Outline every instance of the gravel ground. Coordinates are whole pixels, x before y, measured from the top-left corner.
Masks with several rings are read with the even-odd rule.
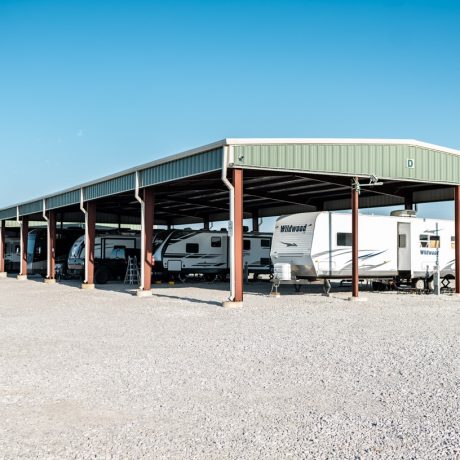
[[[135,458],[353,458],[460,458],[460,353],[460,299],[446,295],[439,297],[388,293],[366,293],[367,303],[346,302],[344,292],[327,299],[318,294],[295,294],[286,288],[281,299],[267,298],[268,285],[261,283],[253,285],[242,309],[224,309],[218,306],[226,295],[226,286],[220,284],[157,286],[152,298],[137,298],[128,294],[118,285],[109,285],[105,290],[81,291],[72,283],[49,286],[32,280],[21,282],[11,279],[0,280],[0,459]]]

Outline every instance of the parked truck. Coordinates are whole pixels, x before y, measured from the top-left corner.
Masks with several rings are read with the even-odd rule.
[[[95,240],[94,256],[95,262],[94,273],[95,283],[100,284],[104,284],[111,280],[122,279],[125,275],[129,256],[140,258],[140,249],[141,241],[139,232],[127,232],[110,232],[97,234]],[[75,278],[79,278],[83,279],[84,275],[85,257],[85,238],[82,234],[73,244],[68,255],[67,266],[67,276]]]

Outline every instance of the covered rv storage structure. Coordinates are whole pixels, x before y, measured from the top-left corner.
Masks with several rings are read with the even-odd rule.
[[[150,292],[152,261],[151,245],[153,224],[167,225],[201,223],[207,228],[212,221],[229,220],[229,234],[231,242],[230,302],[243,302],[243,218],[253,218],[253,230],[258,230],[259,218],[283,214],[321,210],[352,209],[353,232],[352,257],[353,274],[352,287],[354,297],[358,297],[358,208],[398,205],[411,209],[415,203],[450,200],[455,199],[455,259],[460,260],[460,151],[413,140],[367,139],[225,139],[210,144],[30,201],[0,209],[1,232],[0,257],[0,272],[4,272],[5,221],[16,220],[21,224],[21,276],[27,276],[27,240],[29,220],[46,220],[48,227],[48,279],[54,278],[54,252],[57,222],[85,222],[86,258],[84,287],[92,287],[94,282],[94,244],[96,223],[142,224],[141,292]],[[460,294],[460,263],[456,263],[456,292]]]

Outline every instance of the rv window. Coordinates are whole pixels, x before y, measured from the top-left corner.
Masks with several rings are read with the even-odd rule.
[[[211,247],[221,247],[221,237],[212,237],[211,240]]]
[[[261,247],[269,248],[271,246],[271,242],[270,239],[262,239],[261,242]]]
[[[352,234],[350,233],[337,233],[337,246],[352,246]]]
[[[438,235],[430,235],[430,243],[429,247],[432,248],[439,248],[440,246],[440,236]]]
[[[186,246],[186,252],[189,253],[198,253],[199,251],[199,244],[195,243],[187,243]]]
[[[455,249],[455,236],[451,236],[451,248],[454,249]]]
[[[420,247],[423,248],[431,248],[431,249],[440,247],[440,237],[439,235],[435,235],[421,234],[420,237]]]
[[[246,240],[243,241],[243,249],[246,250],[250,250],[251,246],[251,241],[246,239]]]
[[[407,236],[404,234],[399,234],[398,237],[398,247],[401,248],[406,248],[406,246]]]

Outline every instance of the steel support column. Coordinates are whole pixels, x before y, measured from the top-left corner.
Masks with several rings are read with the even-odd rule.
[[[47,260],[48,266],[48,279],[55,280],[55,261],[56,239],[56,211],[50,211],[48,217],[48,224],[49,228],[48,235],[48,262]]]
[[[6,229],[6,222],[2,220],[1,222],[0,229],[0,276],[4,277],[5,275],[6,277],[5,270],[5,251]]]
[[[94,272],[95,254],[94,252],[95,248],[96,226],[96,203],[92,201],[86,203],[87,220],[86,218],[85,240],[85,284],[88,286],[94,286]]]
[[[358,259],[358,222],[359,200],[359,185],[358,178],[355,178],[354,185],[352,188],[352,244],[352,297],[358,297],[359,293],[359,282]]]
[[[460,186],[455,186],[455,199],[454,203],[455,213],[455,292],[460,295]]]
[[[252,228],[253,232],[259,232],[259,214],[257,210],[255,210],[252,214]]]
[[[143,198],[144,204],[143,208],[144,214],[143,218],[144,226],[144,239],[142,243],[144,246],[144,259],[142,262],[144,266],[143,275],[144,276],[143,283],[143,291],[151,291],[151,284],[152,268],[154,264],[152,250],[153,233],[154,217],[154,190],[151,188],[146,188],[143,192]]]
[[[412,193],[410,196],[406,196],[404,200],[404,206],[405,210],[413,210],[413,200]]]
[[[243,280],[244,276],[243,269],[243,169],[232,169],[232,179],[234,190],[234,215],[233,230],[234,234],[235,274],[235,295],[234,302],[243,302]]]
[[[28,217],[23,217],[21,221],[20,238],[20,276],[27,277],[27,252],[28,242],[29,222]]]
[[[209,216],[205,216],[203,219],[203,228],[204,230],[208,230],[210,229],[210,225]]]

